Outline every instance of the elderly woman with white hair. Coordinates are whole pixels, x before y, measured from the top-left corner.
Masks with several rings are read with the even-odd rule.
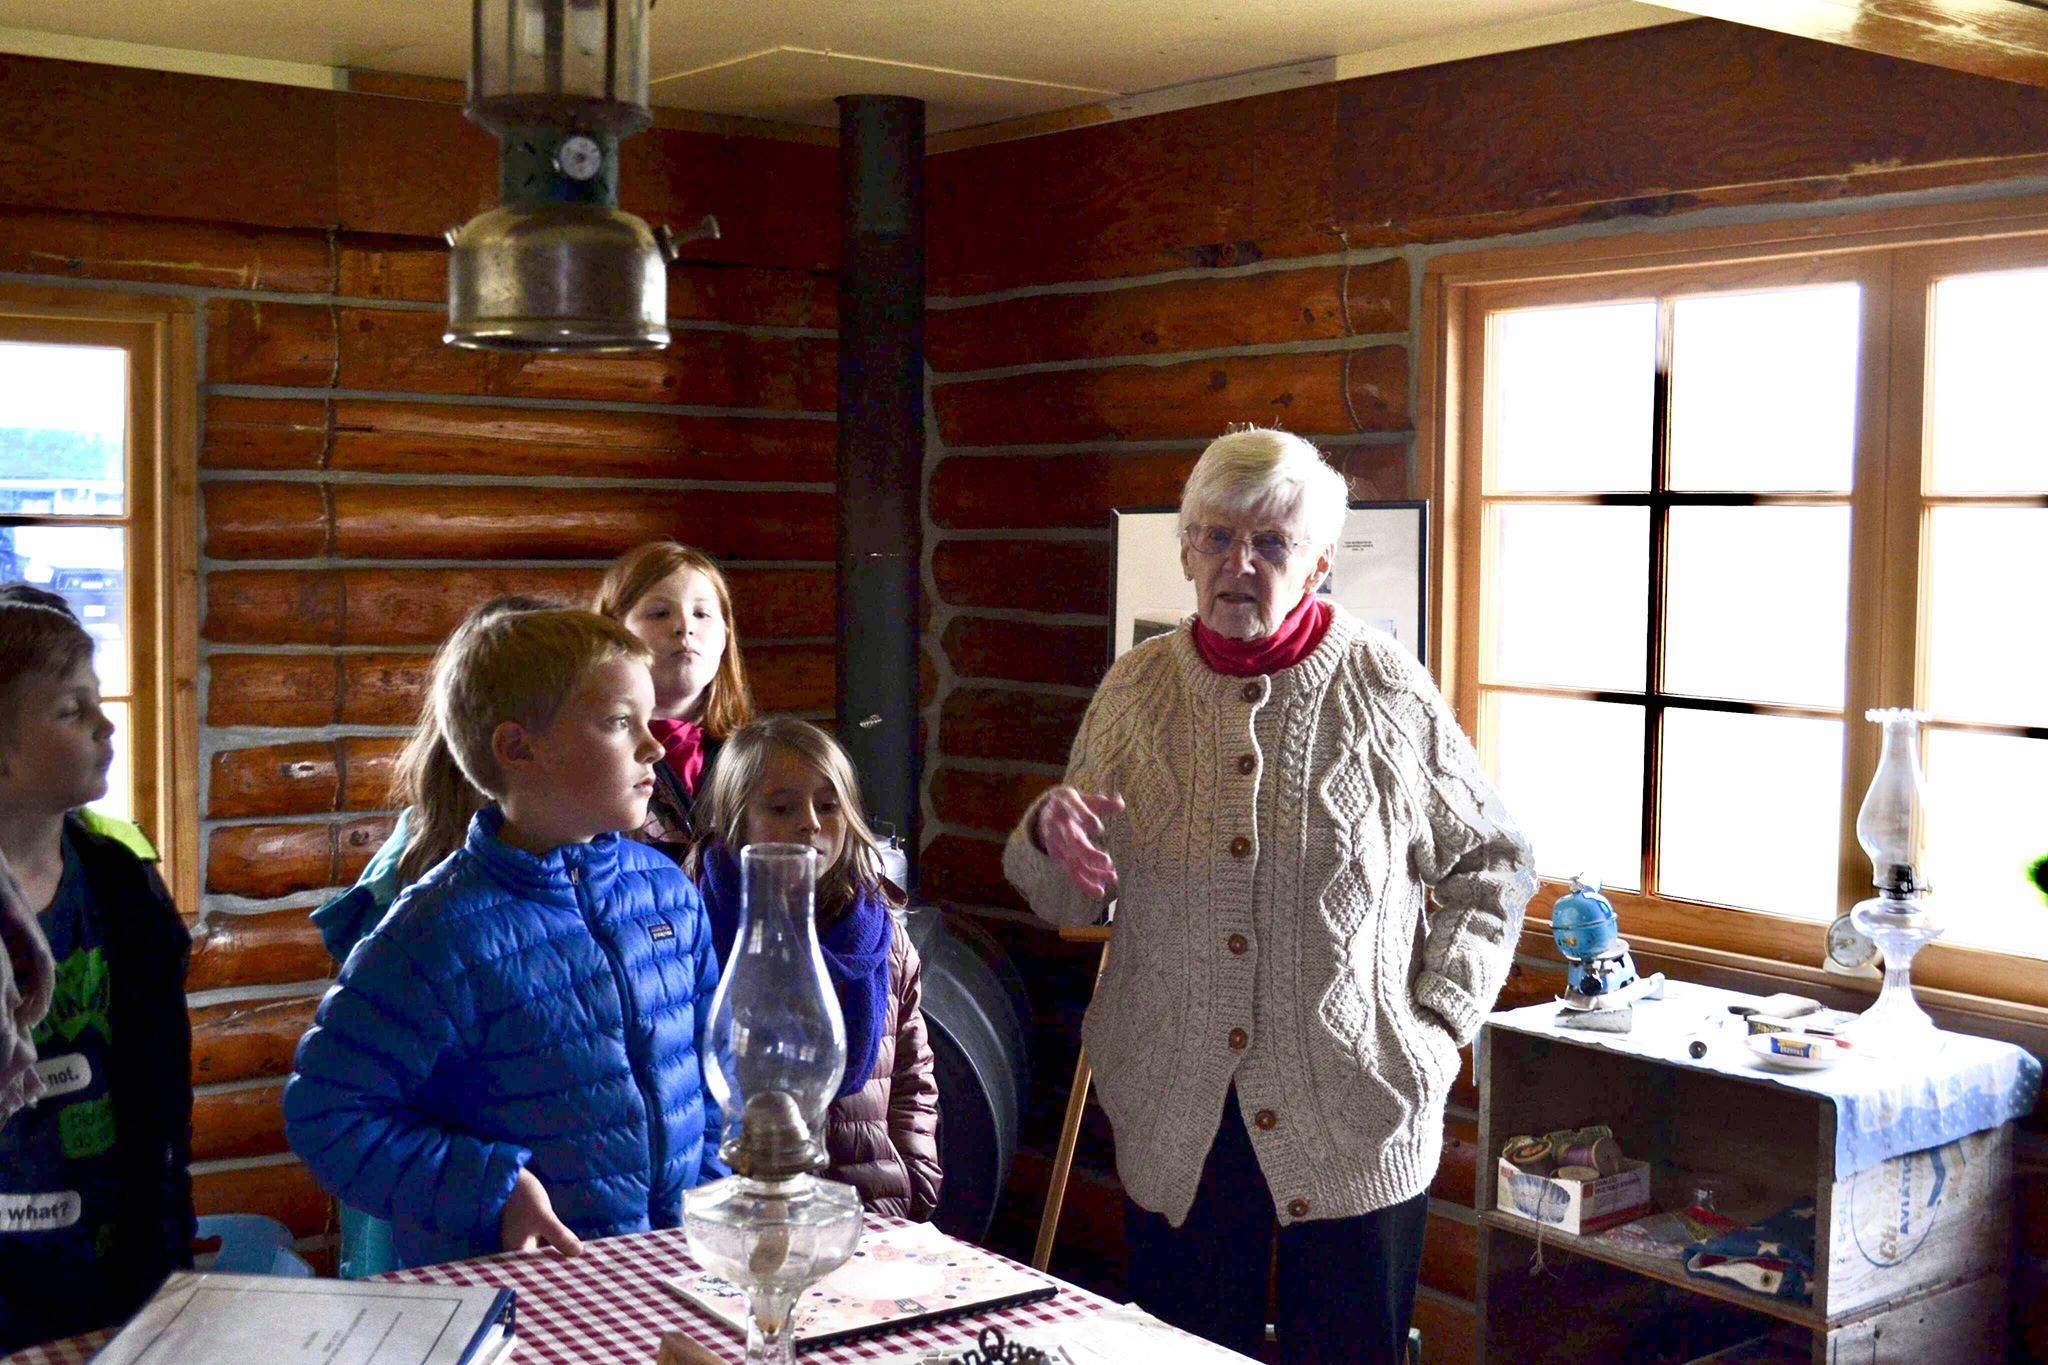
[[[1508,969],[1534,879],[1529,846],[1512,827],[1440,693],[1412,654],[1317,593],[1330,571],[1348,499],[1345,481],[1304,439],[1256,428],[1219,437],[1201,456],[1182,493],[1180,559],[1199,608],[1177,631],[1142,642],[1112,666],[1083,718],[1064,780],[1029,808],[1005,849],[1005,873],[1041,917],[1065,925],[1093,923],[1115,899],[1112,944],[1083,1032],[1128,1199],[1129,1290],[1157,1316],[1249,1355],[1260,1353],[1277,1219],[1279,1336],[1288,1362],[1399,1361],[1407,1334],[1447,1093]]]

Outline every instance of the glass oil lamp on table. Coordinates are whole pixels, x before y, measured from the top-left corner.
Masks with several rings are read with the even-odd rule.
[[[815,933],[816,852],[805,845],[756,844],[741,851],[743,910],[731,957],[715,996],[703,1050],[707,1085],[725,1117],[727,1137],[719,1153],[735,1174],[685,1192],[683,1226],[698,1261],[744,1290],[749,1302],[747,1360],[750,1365],[786,1365],[793,1360],[792,1310],[803,1290],[845,1262],[856,1248],[861,1230],[860,1199],[851,1186],[815,1175],[827,1163],[823,1140],[825,1112],[840,1084],[846,1061],[846,1030]]]
[[[1885,960],[1882,992],[1851,1029],[1853,1041],[1873,1055],[1893,1056],[1932,1047],[1940,1038],[1932,1020],[1913,997],[1910,978],[1911,962],[1921,947],[1941,935],[1919,866],[1924,823],[1924,786],[1918,752],[1919,727],[1925,715],[1904,708],[1867,711],[1865,718],[1882,726],[1881,759],[1856,821],[1857,840],[1872,862],[1876,896],[1858,903],[1849,914],[1854,926],[1876,945]]]

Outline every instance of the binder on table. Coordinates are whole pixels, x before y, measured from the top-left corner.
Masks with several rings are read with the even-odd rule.
[[[510,1351],[516,1337],[515,1292],[509,1289],[177,1271],[95,1360],[97,1365],[176,1365],[204,1360],[209,1365],[494,1365]]]

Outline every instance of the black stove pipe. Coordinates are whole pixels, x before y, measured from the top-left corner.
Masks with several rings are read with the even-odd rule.
[[[839,97],[842,201],[839,276],[837,520],[837,732],[858,770],[867,817],[902,834],[915,887],[920,813],[921,759],[919,730],[925,281],[923,200],[924,108],[921,100],[894,96],[852,95]]]

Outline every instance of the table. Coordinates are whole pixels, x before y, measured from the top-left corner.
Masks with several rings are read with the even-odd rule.
[[[706,1314],[660,1286],[660,1279],[700,1269],[688,1251],[683,1230],[673,1229],[586,1242],[583,1256],[570,1260],[549,1251],[511,1253],[396,1272],[382,1278],[408,1282],[512,1287],[518,1294],[519,1344],[512,1357],[513,1365],[653,1365],[661,1331],[682,1329],[733,1365],[744,1363],[744,1342]],[[1114,1307],[1111,1301],[1063,1282],[1052,1299],[804,1352],[799,1358],[809,1365],[850,1365],[889,1359],[910,1352],[968,1345],[982,1326],[996,1325],[1012,1336],[1032,1329],[1081,1321]],[[50,1343],[8,1356],[0,1365],[84,1365],[113,1333],[99,1332]],[[904,1222],[868,1216],[869,1234]]]

